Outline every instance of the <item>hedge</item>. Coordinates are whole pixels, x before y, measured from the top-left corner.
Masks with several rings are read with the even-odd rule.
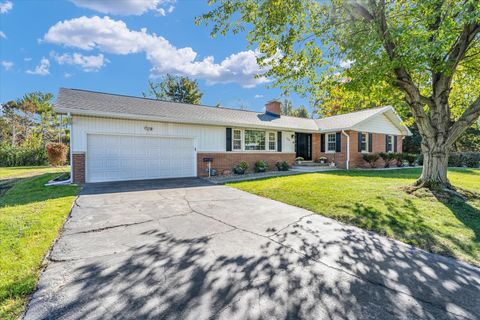
[[[43,147],[32,148],[22,147],[0,146],[0,166],[6,167],[19,166],[26,166],[45,165],[48,163],[47,158],[47,150]]]

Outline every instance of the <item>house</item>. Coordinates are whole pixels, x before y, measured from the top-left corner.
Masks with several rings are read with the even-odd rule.
[[[221,174],[243,161],[249,162],[251,169],[256,161],[265,159],[273,169],[276,162],[285,161],[292,164],[297,156],[307,160],[315,160],[324,156],[341,168],[361,167],[366,165],[362,158],[363,152],[401,152],[403,137],[411,134],[391,106],[372,109],[320,119],[306,119],[281,115],[281,104],[277,101],[267,102],[265,113],[171,102],[113,94],[61,88],[56,106],[56,112],[71,116],[71,156],[73,181],[77,183],[199,176],[206,175],[208,162]]]

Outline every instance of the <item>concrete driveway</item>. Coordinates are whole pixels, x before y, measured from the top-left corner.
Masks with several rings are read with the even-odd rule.
[[[480,269],[443,257],[431,254],[312,213],[308,211],[224,186],[211,185],[197,179],[172,180],[89,185],[84,188],[60,237],[49,257],[49,263],[41,277],[38,289],[29,304],[26,319],[62,318],[67,319],[137,319],[141,318],[170,319],[383,319],[480,319]]]

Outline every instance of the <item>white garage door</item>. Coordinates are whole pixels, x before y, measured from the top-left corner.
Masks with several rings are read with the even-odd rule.
[[[182,177],[190,177],[195,176],[195,152],[193,139],[189,138],[156,137],[111,135],[88,135],[87,144],[87,166],[86,170],[87,182],[119,181]]]

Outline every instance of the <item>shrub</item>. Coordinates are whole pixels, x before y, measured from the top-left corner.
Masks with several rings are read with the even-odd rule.
[[[298,157],[294,160],[297,162],[300,161],[304,161],[304,158],[302,157]]]
[[[244,174],[248,168],[249,167],[247,162],[243,161],[241,162],[233,168],[234,173],[237,174]]]
[[[397,167],[403,167],[403,164],[404,158],[402,153],[394,153],[395,157],[394,159],[395,159]]]
[[[363,160],[370,164],[371,168],[375,168],[376,166],[376,162],[379,158],[379,155],[376,153],[363,153],[362,156]]]
[[[449,156],[448,166],[463,167],[476,168],[480,166],[480,152],[463,152],[459,153],[451,153]]]
[[[417,157],[417,161],[418,165],[423,166],[423,161],[424,159],[423,154],[419,154]]]
[[[389,169],[391,161],[395,159],[396,155],[395,153],[390,153],[383,152],[379,153],[380,158],[382,158],[384,162],[384,167]]]
[[[267,162],[263,160],[260,160],[255,163],[255,172],[263,172],[267,171],[268,167],[268,163]]]
[[[464,162],[465,160],[461,153],[452,153],[449,155],[448,162],[448,166],[451,167],[462,167],[464,166]]]
[[[68,150],[68,146],[62,143],[49,143],[48,145],[47,143],[47,148],[48,160],[51,165],[54,166],[64,165],[66,163]]]
[[[409,167],[410,166],[414,166],[417,159],[417,155],[409,153],[404,153],[403,155],[403,159],[408,162]]]
[[[0,146],[0,166],[8,167],[15,166],[28,166],[43,165],[47,164],[47,155],[46,151],[44,147],[31,147],[27,146],[13,147],[8,145]]]
[[[277,162],[276,165],[278,171],[288,171],[290,169],[290,165],[285,161],[281,162]]]

